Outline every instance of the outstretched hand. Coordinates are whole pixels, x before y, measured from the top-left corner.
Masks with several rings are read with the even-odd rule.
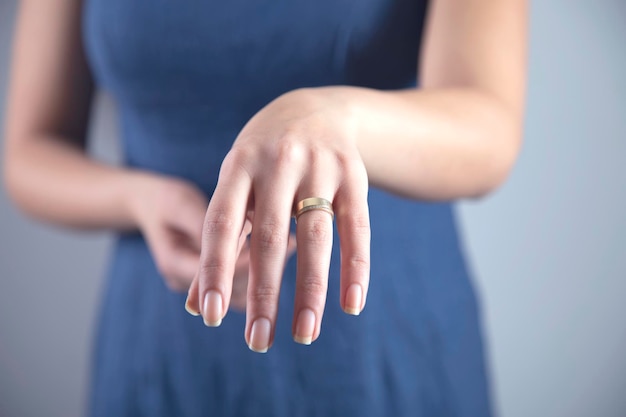
[[[289,231],[294,206],[304,198],[319,197],[332,202],[340,238],[341,256],[341,305],[348,314],[359,314],[364,307],[369,281],[369,250],[370,232],[367,200],[368,180],[365,168],[356,145],[356,133],[350,123],[349,111],[340,102],[314,90],[295,90],[276,99],[253,117],[240,133],[222,165],[217,185],[204,219],[199,267],[187,299],[187,310],[201,313],[207,325],[216,326],[220,324],[229,306],[238,256],[250,230],[250,271],[247,295],[245,339],[253,351],[266,352],[273,342],[281,279],[288,251]],[[331,215],[321,210],[310,210],[299,216],[296,229],[298,259],[294,315],[292,333],[297,342],[309,344],[318,337],[325,303],[332,245],[333,228]]]

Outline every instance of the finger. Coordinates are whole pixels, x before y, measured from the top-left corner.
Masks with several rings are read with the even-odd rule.
[[[186,298],[185,308],[188,313],[194,316],[199,316],[200,312],[198,301],[199,282],[197,276],[193,280],[191,285],[188,291],[187,300]]]
[[[187,235],[189,243],[200,253],[202,246],[202,226],[207,209],[207,204],[192,204],[181,207],[174,220],[171,225]]]
[[[296,236],[292,233],[290,233],[288,241],[286,258],[290,258],[296,251],[297,247],[297,241]]]
[[[371,236],[368,204],[367,200],[368,184],[365,168],[360,164],[348,171],[348,177],[338,191],[334,203],[335,214],[340,242],[341,258],[341,280],[340,303],[344,311],[349,314],[358,315],[364,308],[368,289],[370,272],[370,240]]]
[[[255,208],[252,231],[250,241],[250,269],[247,298],[247,316],[245,337],[249,347],[253,351],[263,353],[267,351],[272,344],[276,317],[277,313],[281,279],[284,266],[289,232],[293,194],[289,189],[295,189],[286,175],[277,175],[265,184],[261,184],[256,187],[254,196]]]
[[[224,161],[216,188],[206,213],[203,229],[202,242],[202,248],[198,273],[199,285],[198,300],[204,321],[207,326],[219,326],[227,311],[231,293],[234,270],[240,238],[244,225],[250,190],[250,178],[245,170],[232,158],[227,157]]]
[[[241,250],[236,264],[235,269],[231,299],[229,308],[245,312],[246,306],[246,300],[248,281],[250,262],[250,253],[249,244],[246,243]],[[295,253],[296,247],[296,238],[294,234],[290,234],[288,240],[286,258],[290,257]]]
[[[246,307],[247,288],[248,284],[248,278],[250,263],[250,254],[249,245],[246,243],[240,251],[235,267],[230,304],[229,308],[244,312]]]
[[[243,249],[249,250],[249,245],[247,241],[252,229],[252,223],[250,219],[246,217],[244,224],[244,226],[241,232],[238,243],[238,251],[237,249],[238,257],[238,261],[241,257]]]
[[[239,255],[235,265],[235,275],[239,274],[240,275],[244,274],[247,275],[249,270],[250,260],[250,249],[249,244],[242,245]]]
[[[326,300],[333,235],[332,215],[322,210],[313,209],[305,212],[298,216],[296,226],[297,254],[297,266],[296,289],[292,330],[293,337],[296,342],[308,345],[318,338],[320,332],[322,317]],[[311,197],[320,197],[332,202],[332,194],[330,190],[325,191],[318,185],[304,187],[311,192],[298,193],[298,201]]]

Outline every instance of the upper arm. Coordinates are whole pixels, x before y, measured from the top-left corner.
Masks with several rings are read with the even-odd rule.
[[[6,139],[7,149],[34,138],[49,136],[73,141],[79,145],[84,146],[84,138],[87,127],[93,86],[82,45],[81,28],[82,0],[22,0],[19,7],[14,41],[6,124]]]
[[[420,60],[420,85],[425,88],[467,87],[476,88],[495,97],[521,116],[523,106],[526,74],[526,46],[527,0],[431,0],[425,30]]]

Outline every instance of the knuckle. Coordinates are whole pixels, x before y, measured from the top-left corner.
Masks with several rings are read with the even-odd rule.
[[[306,156],[306,160],[309,165],[315,168],[334,173],[336,170],[338,165],[341,166],[337,162],[337,155],[333,150],[323,146],[317,145],[313,145],[307,149]]]
[[[279,288],[274,286],[265,284],[266,285],[256,285],[251,292],[249,296],[252,303],[263,305],[269,305],[274,304],[277,302],[279,294]]]
[[[220,176],[231,176],[241,171],[248,173],[247,167],[252,159],[252,154],[251,150],[243,146],[233,147],[228,153],[222,162],[220,170]]]
[[[336,163],[343,169],[346,170],[350,170],[350,169],[354,163],[353,157],[346,153],[337,153],[335,156]]]
[[[364,188],[368,188],[368,178],[367,171],[360,155],[355,155],[351,153],[341,153],[336,156],[338,164],[346,175],[350,182],[358,187]]]
[[[325,280],[320,277],[322,276],[310,276],[303,278],[298,288],[299,292],[303,295],[314,298],[321,298],[326,295],[327,287]]]
[[[258,248],[263,252],[270,252],[277,249],[281,247],[285,244],[287,238],[280,228],[277,222],[267,222],[259,227],[257,238]]]
[[[220,210],[209,214],[206,218],[204,223],[203,234],[208,237],[211,237],[215,235],[222,235],[234,233],[235,229],[235,222],[232,216],[225,210]]]
[[[362,254],[352,254],[347,260],[347,265],[350,269],[358,274],[365,274],[369,271],[370,267],[370,262],[369,257]]]
[[[224,276],[226,270],[225,263],[220,260],[216,258],[208,258],[201,262],[199,269],[200,276],[205,278],[212,277],[219,277]]]
[[[316,218],[311,220],[310,225],[305,229],[304,234],[304,238],[307,243],[316,245],[320,245],[325,244],[329,242],[331,238],[331,233],[328,222],[320,218]],[[325,213],[319,213],[325,215]]]
[[[354,154],[350,152],[340,152],[335,155],[336,161],[339,166],[348,171],[356,171],[360,169],[362,162],[359,156]]]
[[[364,215],[356,215],[351,217],[349,226],[352,231],[351,233],[362,238],[364,237],[369,239],[371,233],[370,224],[368,216]]]
[[[306,157],[306,151],[303,145],[292,138],[298,134],[292,130],[288,130],[284,134],[282,140],[280,140],[276,146],[274,158],[279,165],[301,165],[304,161]]]

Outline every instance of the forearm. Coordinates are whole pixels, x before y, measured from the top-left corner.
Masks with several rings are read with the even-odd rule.
[[[10,195],[19,207],[30,215],[44,221],[80,228],[106,228],[129,229],[136,228],[130,203],[136,182],[142,181],[142,174],[102,164],[87,157],[82,150],[59,138],[41,137],[20,141],[16,141],[5,149],[5,182]]]
[[[330,87],[322,90],[347,106],[350,122],[372,185],[411,198],[425,200],[443,200],[484,195],[503,181],[513,164],[519,148],[521,133],[521,114],[509,108],[495,98],[472,89],[380,91],[353,87]]]

